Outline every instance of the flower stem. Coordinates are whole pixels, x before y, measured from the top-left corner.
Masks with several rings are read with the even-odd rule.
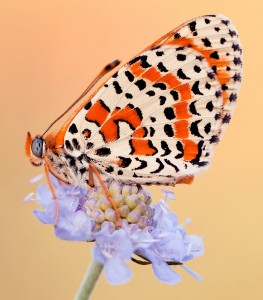
[[[82,282],[76,295],[74,299],[75,300],[86,300],[90,298],[92,292],[101,273],[103,269],[103,265],[100,263],[94,260],[93,260],[90,265],[87,272],[84,277]]]

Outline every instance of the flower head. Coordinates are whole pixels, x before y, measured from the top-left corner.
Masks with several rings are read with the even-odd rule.
[[[87,191],[79,187],[60,184],[52,175],[51,180],[55,188],[58,201],[59,214],[57,224],[54,231],[57,237],[65,240],[78,241],[94,241],[93,258],[103,264],[106,277],[111,284],[119,284],[127,282],[131,277],[131,272],[127,264],[128,261],[132,260],[140,264],[151,264],[156,277],[168,284],[175,284],[181,280],[180,276],[170,265],[181,265],[193,276],[200,280],[200,276],[182,264],[203,254],[203,239],[195,235],[188,235],[183,226],[178,223],[177,216],[170,211],[167,200],[175,198],[170,191],[163,191],[165,198],[153,206],[150,194],[140,186],[132,184],[124,184],[111,180],[105,182],[106,186],[120,213],[121,219],[121,227],[116,226],[117,217],[115,212],[101,187],[95,187]],[[32,211],[43,224],[53,224],[55,215],[54,201],[50,190],[42,184],[37,188],[36,199],[39,204],[45,209]],[[140,258],[135,258],[134,255]]]

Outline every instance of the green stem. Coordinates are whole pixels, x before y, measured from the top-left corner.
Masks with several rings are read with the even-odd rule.
[[[92,292],[101,273],[103,269],[103,265],[100,263],[94,260],[93,260],[89,267],[87,272],[84,277],[82,282],[76,295],[74,299],[75,300],[86,300],[90,298]]]

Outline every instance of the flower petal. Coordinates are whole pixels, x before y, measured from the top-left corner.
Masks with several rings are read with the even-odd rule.
[[[173,285],[181,281],[181,279],[180,275],[170,268],[170,266],[164,261],[153,254],[150,249],[140,249],[140,254],[141,254],[149,260],[151,261],[153,270],[157,278],[165,283]]]
[[[191,269],[185,265],[181,265],[182,268],[186,271],[192,276],[199,281],[202,282],[204,281],[202,277],[197,273],[195,272]]]
[[[30,202],[28,201],[34,200],[34,193],[32,192],[26,196],[23,200],[23,203]]]
[[[32,184],[37,182],[41,180],[44,176],[44,174],[40,174],[30,179],[29,182]]]
[[[123,260],[122,260],[118,257],[114,257],[106,261],[105,268],[105,274],[107,281],[113,285],[123,284],[127,282],[131,279],[132,274],[130,270]]]

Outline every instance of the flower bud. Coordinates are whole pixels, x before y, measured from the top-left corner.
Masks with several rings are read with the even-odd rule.
[[[92,198],[90,199],[89,199],[85,202],[84,206],[87,210],[88,209],[92,210],[96,208],[98,204],[98,201],[96,199]]]
[[[94,209],[91,214],[91,218],[97,223],[101,223],[105,221],[105,216],[103,212],[99,209]]]
[[[112,208],[112,206],[110,202],[106,196],[105,195],[101,195],[98,201],[100,209],[104,211],[105,211],[110,208]]]
[[[136,210],[142,215],[144,215],[146,211],[146,207],[145,203],[141,202],[137,203],[139,204],[133,209]]]
[[[110,208],[105,211],[105,216],[106,220],[110,221],[111,222],[116,222],[117,219],[116,214],[114,210],[115,209]]]
[[[120,195],[122,190],[122,187],[120,183],[116,181],[112,181],[109,186],[109,190],[110,194],[114,200],[115,197]]]
[[[140,221],[141,215],[138,211],[132,210],[134,211],[132,211],[128,214],[127,218],[126,218],[129,223],[136,223]]]
[[[138,199],[137,195],[133,194],[130,194],[127,198],[126,196],[125,202],[128,206],[130,209],[134,209],[139,203],[139,199]]]
[[[126,205],[124,205],[118,208],[121,218],[126,218],[130,212],[130,210],[128,206]]]
[[[131,185],[124,185],[122,188],[122,194],[124,198],[128,197],[131,193]]]
[[[124,205],[125,203],[125,201],[122,195],[121,194],[117,194],[113,199],[117,207],[120,207]]]

